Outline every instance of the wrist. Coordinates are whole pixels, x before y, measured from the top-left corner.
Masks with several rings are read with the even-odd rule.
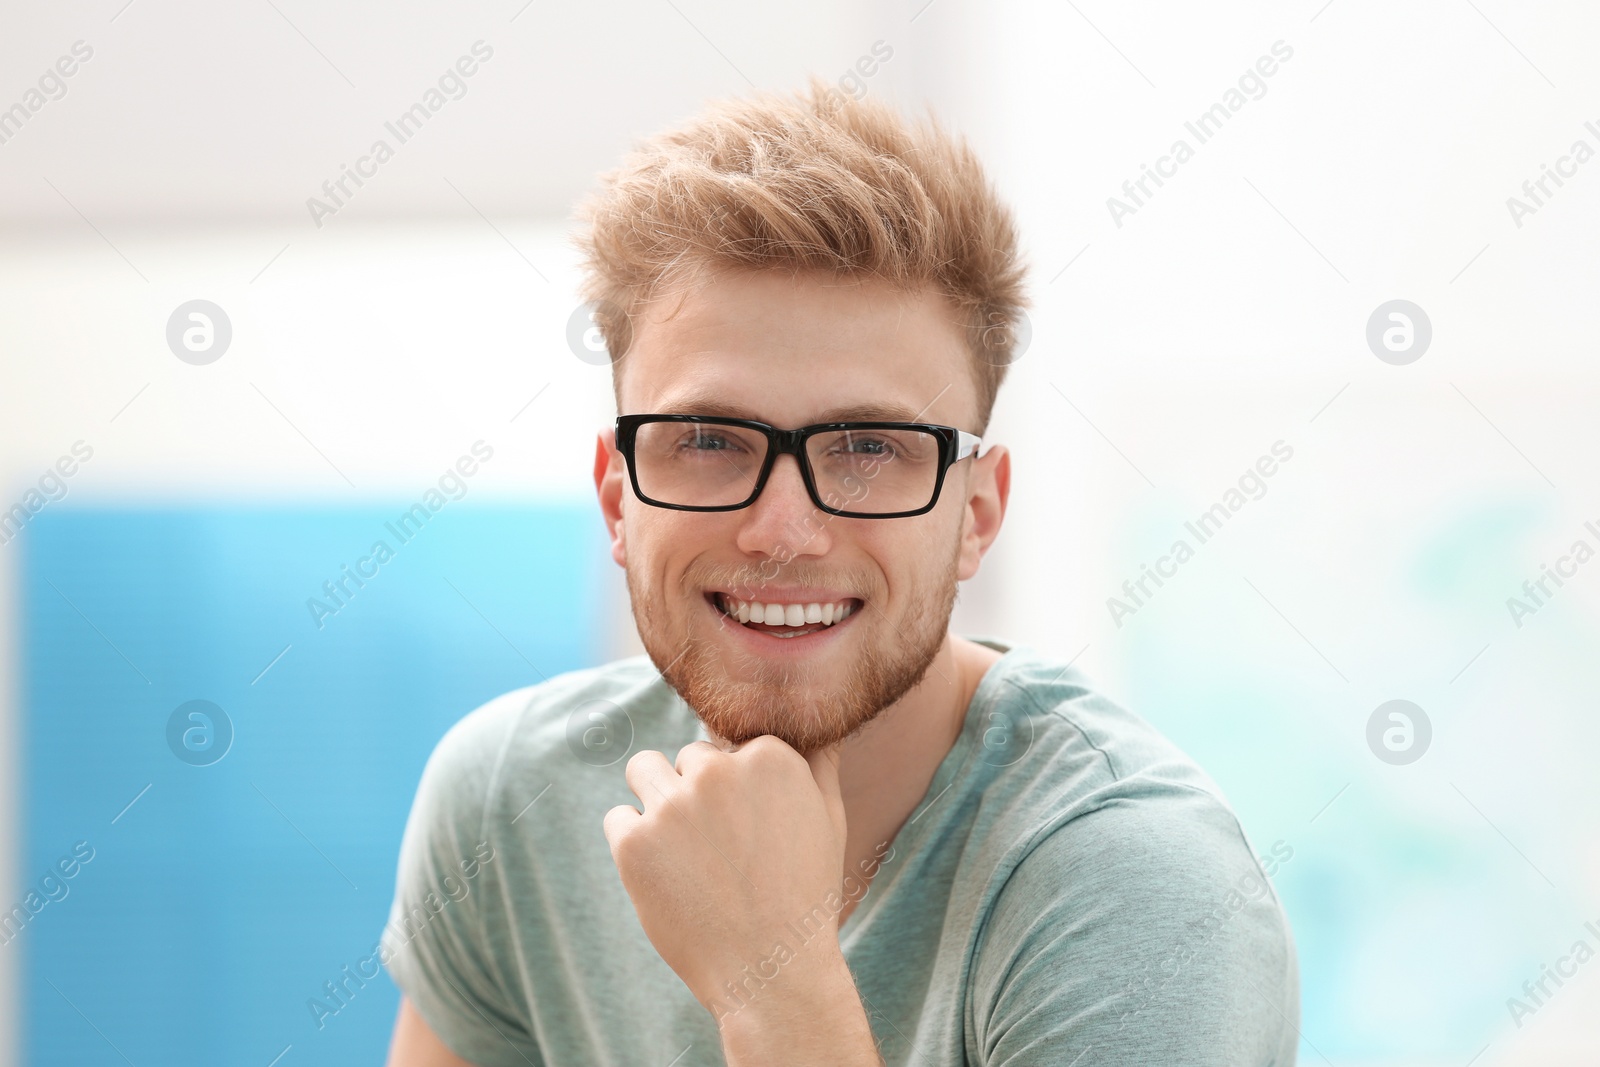
[[[797,1009],[803,1001],[812,999],[844,979],[854,980],[834,937],[817,937],[811,941],[801,943],[785,937],[775,942],[771,950],[734,973],[726,974],[701,1002],[716,1020],[718,1029],[736,1017],[748,1021],[784,1013],[784,1008]]]
[[[705,1005],[711,1011],[720,1030],[785,1028],[798,1022],[835,1010],[839,1004],[860,1006],[851,973],[836,940],[820,938],[795,946],[779,941],[771,954],[726,980]]]

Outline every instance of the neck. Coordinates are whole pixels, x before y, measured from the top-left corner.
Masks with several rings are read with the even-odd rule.
[[[939,751],[941,759],[958,736],[967,706],[976,687],[977,677],[972,676],[972,653],[987,654],[990,650],[948,633],[920,681],[843,743],[841,770],[857,761],[865,771],[884,762],[899,763],[914,750]]]
[[[922,681],[841,746],[840,787],[846,810],[848,833],[847,855],[871,854],[878,845],[892,839],[925,795],[932,778],[962,731],[968,707],[983,674],[1002,655],[994,650],[948,633]]]

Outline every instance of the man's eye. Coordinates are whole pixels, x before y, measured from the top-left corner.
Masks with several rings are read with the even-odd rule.
[[[840,443],[839,451],[849,454],[874,457],[891,456],[895,450],[891,442],[882,439],[870,438],[858,438]]]
[[[738,447],[737,443],[722,435],[698,433],[689,437],[683,442],[682,447],[690,451],[725,451],[734,450]]]

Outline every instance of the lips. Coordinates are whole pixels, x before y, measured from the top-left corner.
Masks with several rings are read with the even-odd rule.
[[[746,629],[776,637],[790,639],[824,631],[838,625],[862,608],[864,601],[853,597],[825,599],[772,599],[765,601],[739,599],[728,593],[718,591],[707,595],[709,602],[725,618],[739,624]]]

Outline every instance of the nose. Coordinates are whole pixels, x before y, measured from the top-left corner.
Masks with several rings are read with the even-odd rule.
[[[738,547],[744,552],[768,556],[783,562],[796,556],[821,556],[832,546],[828,528],[830,517],[816,508],[806,489],[797,457],[780,454],[757,500],[739,513],[743,518],[737,540]]]

